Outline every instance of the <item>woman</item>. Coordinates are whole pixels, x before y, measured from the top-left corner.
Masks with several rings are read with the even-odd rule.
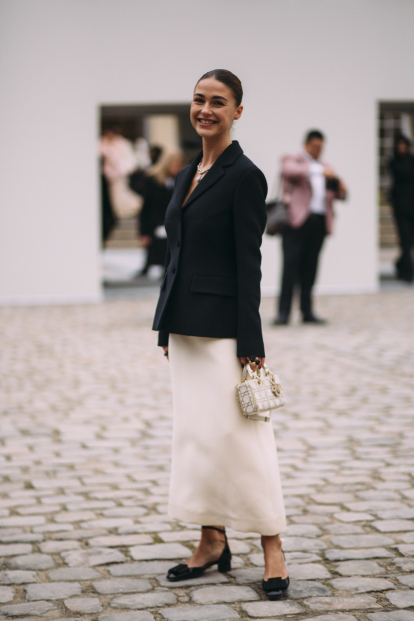
[[[398,278],[407,282],[412,282],[414,277],[413,262],[411,254],[411,250],[414,244],[414,157],[410,150],[410,142],[405,136],[401,135],[396,140],[395,154],[389,165],[393,180],[390,196],[399,237],[400,243],[401,254],[396,264]]]
[[[141,273],[146,274],[151,266],[163,266],[165,261],[167,242],[164,225],[166,210],[172,196],[176,178],[178,173],[183,168],[183,156],[179,153],[171,153],[162,156],[160,160],[147,174],[144,192],[145,200],[139,218],[140,239],[142,247],[148,248],[146,264]]]
[[[188,563],[171,568],[167,577],[173,582],[200,576],[207,567],[217,564],[219,571],[229,571],[231,558],[224,529],[228,526],[240,531],[261,533],[265,557],[264,589],[270,599],[277,598],[288,588],[289,580],[279,537],[286,524],[273,431],[270,424],[243,418],[236,399],[235,387],[241,380],[241,368],[251,356],[262,367],[265,361],[259,309],[260,300],[261,258],[260,247],[266,222],[265,198],[267,187],[264,175],[244,154],[238,143],[230,138],[231,125],[242,115],[242,87],[238,78],[227,70],[214,70],[202,76],[195,88],[190,114],[192,123],[203,142],[203,151],[178,175],[175,190],[167,211],[165,224],[168,238],[166,268],[153,328],[159,331],[159,341],[170,361],[173,391],[174,413],[173,449],[169,507],[169,515],[183,521],[202,525],[201,541]]]

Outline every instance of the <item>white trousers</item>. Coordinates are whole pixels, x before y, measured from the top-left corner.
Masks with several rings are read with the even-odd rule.
[[[277,535],[286,529],[286,520],[273,430],[270,422],[254,421],[243,417],[237,400],[235,386],[242,380],[242,369],[236,354],[236,340],[199,337],[170,334],[169,355],[173,394],[174,421],[169,506],[169,515],[181,521],[202,525],[224,525],[243,532],[254,532],[264,535]]]

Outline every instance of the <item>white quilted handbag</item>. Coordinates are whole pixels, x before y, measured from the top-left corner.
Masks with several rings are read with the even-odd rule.
[[[243,371],[243,381],[235,387],[243,416],[250,419],[270,422],[270,410],[280,407],[285,405],[285,395],[281,385],[279,377],[274,375],[266,365],[255,371],[252,370],[250,364],[246,364]]]

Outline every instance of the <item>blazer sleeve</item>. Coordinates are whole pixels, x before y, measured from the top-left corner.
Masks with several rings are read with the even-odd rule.
[[[307,161],[301,158],[293,156],[285,156],[282,160],[281,172],[284,179],[292,181],[298,180],[309,177],[309,165]]]
[[[169,334],[167,331],[163,330],[159,330],[158,335],[158,346],[164,347],[164,346],[168,347],[169,343]]]
[[[164,347],[164,346],[168,347],[169,343],[169,333],[166,331],[162,329],[158,331],[158,346]],[[166,255],[164,269],[164,279],[163,277],[161,288],[164,284],[164,280],[167,268],[169,264],[171,256],[169,246],[167,246],[167,250]]]
[[[237,357],[250,356],[264,357],[265,355],[260,316],[259,311],[261,296],[260,286],[261,278],[261,253],[260,249],[267,219],[265,201],[267,190],[266,180],[262,172],[257,168],[250,168],[244,174],[237,187],[233,205],[233,216],[237,265],[238,315],[237,344]]]

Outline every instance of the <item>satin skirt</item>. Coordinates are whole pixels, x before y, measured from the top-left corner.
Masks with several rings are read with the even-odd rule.
[[[184,522],[202,525],[222,525],[244,532],[254,532],[263,535],[277,535],[286,529],[286,519],[273,429],[270,422],[256,421],[244,418],[237,400],[235,387],[242,379],[242,369],[236,354],[236,340],[199,337],[170,334],[169,343],[169,357],[172,382],[174,422],[173,429],[172,460],[169,501],[169,516]]]

